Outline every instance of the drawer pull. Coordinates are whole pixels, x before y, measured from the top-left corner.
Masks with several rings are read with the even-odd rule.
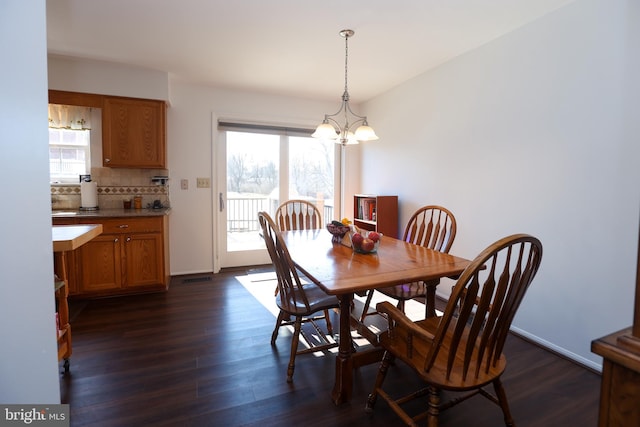
[[[125,229],[129,227],[129,225],[127,224],[123,224],[118,227],[121,229]]]

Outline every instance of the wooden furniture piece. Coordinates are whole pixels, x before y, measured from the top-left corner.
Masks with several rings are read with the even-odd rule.
[[[334,340],[330,341],[314,321],[325,318],[329,335],[333,335],[328,310],[338,307],[338,298],[325,293],[313,283],[303,285],[288,252],[287,247],[275,223],[266,212],[259,212],[258,216],[265,242],[276,272],[279,292],[276,297],[276,302],[280,310],[275,328],[271,338],[271,344],[274,345],[278,334],[279,328],[284,325],[294,325],[294,333],[292,338],[290,356],[287,372],[287,382],[292,382],[296,355],[305,354],[337,347],[338,343]],[[303,336],[310,346],[302,350],[298,350],[299,338],[302,333],[302,323],[309,323],[313,325],[315,332],[314,337]],[[324,311],[324,316],[315,316],[313,314]],[[286,320],[294,316],[294,321]]]
[[[603,357],[603,366],[601,383],[599,417],[598,427],[623,427],[640,425],[640,242],[639,242],[634,313],[634,322],[632,326],[601,338],[593,341],[591,345],[591,351]]]
[[[352,389],[352,369],[374,361],[364,352],[353,353],[351,335],[351,304],[355,293],[392,285],[420,280],[434,280],[445,277],[458,275],[469,265],[470,261],[390,237],[384,236],[376,254],[362,254],[354,253],[351,248],[332,242],[332,236],[326,229],[316,230],[289,231],[281,233],[292,259],[299,271],[328,294],[337,296],[340,302],[339,351],[336,360],[335,383],[332,393],[332,400],[337,404],[350,401]],[[354,323],[359,321],[359,316],[354,318]]]
[[[477,394],[481,394],[500,406],[507,426],[515,425],[509,410],[506,394],[500,379],[507,365],[503,347],[513,318],[540,265],[542,254],[542,245],[537,238],[523,234],[516,234],[499,240],[481,252],[460,277],[453,289],[443,315],[413,322],[403,313],[388,302],[378,303],[377,310],[388,315],[388,329],[381,337],[381,345],[386,350],[372,392],[367,400],[367,410],[372,410],[378,396],[382,397],[408,426],[426,417],[428,427],[437,427],[439,413]],[[396,358],[407,364],[427,384],[426,388],[402,397],[392,397],[382,389],[383,382]],[[427,410],[417,415],[408,414],[402,405],[415,398],[428,395]],[[441,390],[466,393],[445,403],[440,402]],[[494,387],[496,397],[483,388],[490,384]]]
[[[275,220],[278,226],[281,231],[294,230],[317,229],[324,227],[320,211],[313,203],[303,200],[292,199],[284,202],[277,208],[275,215]]]
[[[49,103],[67,105],[73,105],[93,107],[102,109],[102,140],[103,166],[108,167],[166,169],[166,101],[159,100],[132,98],[53,90],[49,90]]]
[[[77,249],[99,235],[102,231],[102,225],[83,225],[79,226],[52,226],[52,235],[54,258],[54,271],[56,279],[54,280],[58,326],[57,332],[58,352],[58,360],[64,360],[64,370],[68,373],[70,364],[69,359],[72,353],[72,346],[71,327],[69,321],[69,313],[67,300],[68,294],[68,289],[69,273],[67,261],[67,253]]]
[[[359,228],[370,231],[375,231],[381,233],[385,236],[396,238],[398,237],[398,196],[383,196],[356,194],[354,197],[354,208],[353,223]]]
[[[456,235],[457,225],[454,215],[446,208],[434,205],[428,205],[418,209],[409,220],[403,234],[403,240],[418,245],[419,245],[448,254]],[[440,281],[420,281],[378,289],[376,290],[398,301],[397,308],[404,312],[404,305],[405,301],[421,297],[425,297],[425,317],[435,316],[435,290]],[[367,314],[374,291],[369,291],[361,317],[361,322]]]
[[[104,233],[86,244],[71,256],[70,265],[75,275],[70,284],[70,295],[80,297],[112,296],[143,292],[162,291],[167,289],[170,281],[169,266],[168,219],[167,215],[143,217],[91,218],[53,218],[53,225],[98,223],[103,225]]]
[[[292,199],[284,202],[276,209],[276,222],[280,231],[315,229],[319,229],[324,227],[320,211],[315,204],[308,201],[296,199]],[[329,331],[332,330],[328,309],[324,312]],[[281,320],[289,320],[288,316],[284,315],[282,319],[278,319],[276,325],[276,331],[281,325]],[[276,287],[274,295],[278,295],[279,287]]]

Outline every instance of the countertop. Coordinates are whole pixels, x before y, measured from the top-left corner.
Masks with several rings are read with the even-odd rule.
[[[99,209],[94,211],[74,210],[67,209],[61,210],[56,210],[52,211],[52,218],[95,218],[130,217],[141,217],[162,216],[169,215],[171,208],[165,207],[166,208],[154,209],[149,208],[139,209],[125,209],[121,208],[109,209]]]
[[[99,224],[95,225],[85,225],[53,226],[52,229],[52,234],[53,248],[54,252],[70,251],[75,249],[102,233],[103,227]]]

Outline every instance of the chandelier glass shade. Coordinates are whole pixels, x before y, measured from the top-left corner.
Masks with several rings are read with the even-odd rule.
[[[345,40],[345,79],[344,92],[342,96],[342,102],[338,111],[333,114],[326,114],[323,121],[311,136],[315,138],[334,140],[343,145],[352,144],[357,144],[361,141],[366,141],[377,140],[378,138],[373,129],[368,124],[366,116],[361,116],[353,112],[349,104],[348,81],[348,39],[354,35],[354,30],[343,30],[339,33]]]

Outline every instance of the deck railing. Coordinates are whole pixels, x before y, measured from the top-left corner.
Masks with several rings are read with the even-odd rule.
[[[233,197],[227,199],[227,232],[254,232],[259,231],[258,212],[263,211],[274,213],[277,208],[279,201],[264,197]],[[333,206],[327,205],[325,201],[322,211],[323,218],[326,222],[330,222],[333,217]]]

